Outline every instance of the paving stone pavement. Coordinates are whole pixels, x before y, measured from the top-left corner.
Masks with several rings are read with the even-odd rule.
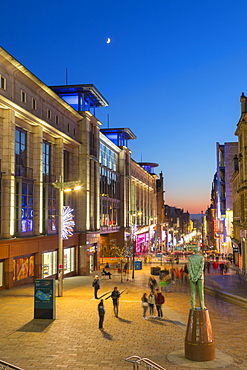
[[[34,320],[34,309],[33,286],[20,287],[7,291],[0,291],[0,359],[13,364],[27,370],[49,370],[60,369],[73,370],[94,369],[109,370],[118,369],[129,370],[133,369],[133,365],[125,360],[128,356],[135,355],[149,358],[168,370],[195,369],[214,369],[219,370],[228,369],[232,370],[247,369],[246,339],[247,335],[247,313],[246,309],[210,296],[205,296],[206,305],[209,310],[215,340],[216,356],[215,361],[201,362],[195,362],[184,359],[184,345],[185,333],[190,306],[190,291],[189,286],[181,282],[176,282],[169,293],[165,293],[166,302],[163,308],[164,316],[162,320],[151,318],[145,321],[142,317],[141,296],[148,291],[147,283],[149,274],[149,266],[143,266],[143,270],[135,271],[134,281],[124,278],[124,282],[120,283],[120,276],[114,276],[111,280],[105,278],[101,280],[100,296],[112,291],[114,286],[118,286],[119,290],[123,291],[120,299],[119,318],[114,317],[111,299],[104,299],[106,312],[103,332],[98,329],[98,316],[97,309],[98,301],[93,298],[92,277],[73,277],[64,280],[64,297],[56,297],[56,320]]]

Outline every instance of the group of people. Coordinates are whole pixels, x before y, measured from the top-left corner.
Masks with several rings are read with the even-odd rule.
[[[150,294],[147,297],[147,293],[144,293],[141,300],[142,301],[143,313],[143,319],[147,319],[147,312],[149,307],[149,312],[151,317],[154,317],[154,307],[156,306],[158,316],[156,317],[160,320],[163,316],[162,307],[165,301],[165,297],[164,296],[159,289],[156,289],[155,292],[151,290]]]
[[[216,274],[217,274],[219,270],[221,275],[222,273],[222,276],[225,272],[225,275],[228,271],[228,262],[223,261],[219,261],[219,260],[217,257],[216,260],[215,260],[211,263],[209,260],[205,261],[204,266],[204,273],[206,269],[209,275],[211,271],[211,266],[213,269],[213,273]]]
[[[118,317],[118,313],[119,301],[120,293],[117,287],[114,287],[114,289],[112,292],[110,297],[112,298],[113,305],[113,309],[115,317]],[[100,301],[98,305],[99,323],[99,329],[103,330],[103,325],[105,313],[104,300],[102,299],[100,299]],[[98,277],[97,280],[98,281],[99,281]],[[95,276],[95,278],[94,281],[96,278]]]

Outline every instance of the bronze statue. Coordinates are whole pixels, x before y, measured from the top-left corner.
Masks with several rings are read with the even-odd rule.
[[[196,287],[197,285],[198,289],[200,304],[201,309],[205,309],[206,308],[204,304],[204,272],[203,274],[204,266],[204,260],[203,256],[199,254],[199,250],[197,248],[194,255],[189,256],[188,261],[188,266],[190,282],[191,290],[191,305],[193,310],[197,309],[196,308],[195,303]]]

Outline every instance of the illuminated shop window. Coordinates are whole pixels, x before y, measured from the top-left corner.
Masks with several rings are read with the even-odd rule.
[[[57,251],[51,251],[53,252],[49,252],[43,253],[42,258],[42,277],[45,278],[49,276],[55,275],[57,272]]]
[[[1,288],[4,284],[3,277],[3,261],[0,261],[0,286]]]
[[[75,269],[75,247],[70,247],[72,248],[65,248],[64,251],[64,274],[66,274],[74,271]]]

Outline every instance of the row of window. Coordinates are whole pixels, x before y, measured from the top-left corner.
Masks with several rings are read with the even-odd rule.
[[[4,90],[6,90],[7,86],[7,81],[5,77],[1,75],[0,76],[0,88]],[[26,104],[27,102],[27,93],[23,90],[21,88],[20,98],[21,102]],[[31,106],[33,110],[37,110],[37,101],[36,99],[32,97],[31,104]],[[51,121],[52,117],[52,112],[48,107],[46,113],[46,118]],[[59,125],[59,115],[55,114],[55,116],[54,121],[57,126]],[[68,122],[67,124],[67,132],[70,133],[71,131],[71,126]],[[74,127],[73,131],[73,135],[76,136],[76,130]]]

